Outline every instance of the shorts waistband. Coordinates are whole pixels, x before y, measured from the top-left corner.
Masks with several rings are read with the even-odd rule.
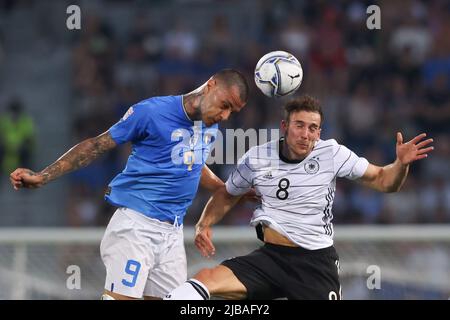
[[[334,246],[331,246],[324,248],[313,250],[306,249],[302,247],[296,247],[286,246],[269,243],[265,243],[264,246],[265,248],[280,252],[298,254],[321,254],[336,253]]]
[[[125,214],[128,215],[132,214],[132,218],[137,220],[143,223],[150,223],[157,226],[167,230],[179,230],[183,229],[183,224],[178,224],[178,217],[176,217],[174,221],[165,221],[149,217],[135,210],[128,208],[124,207],[120,207],[122,208],[118,208]]]

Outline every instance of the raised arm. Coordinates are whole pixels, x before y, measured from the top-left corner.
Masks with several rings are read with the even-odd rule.
[[[433,139],[422,140],[427,136],[423,133],[404,144],[402,134],[398,131],[397,136],[396,152],[397,156],[396,160],[392,163],[383,167],[376,166],[372,164],[369,165],[364,175],[359,179],[363,184],[369,187],[382,192],[396,192],[400,190],[406,179],[409,169],[409,165],[413,162],[427,157],[429,152],[433,151],[433,147],[426,147],[433,142]]]
[[[83,167],[87,166],[101,155],[115,147],[116,145],[108,130],[102,134],[96,137],[87,139],[74,146],[56,161],[40,172],[36,173],[29,169],[23,168],[19,168],[12,172],[10,176],[11,183],[16,191],[20,188],[38,188],[59,177],[65,174]]]
[[[211,239],[212,234],[211,227],[213,225],[220,221],[225,215],[240,199],[244,195],[234,196],[228,193],[225,186],[221,186],[213,195],[208,202],[196,226],[195,244],[203,256],[209,257],[215,253],[215,249]]]

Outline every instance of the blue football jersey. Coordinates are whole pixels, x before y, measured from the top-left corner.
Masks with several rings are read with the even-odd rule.
[[[187,209],[192,202],[198,188],[202,169],[209,155],[211,146],[216,136],[218,128],[217,124],[207,128],[201,121],[190,121],[183,107],[182,96],[151,97],[130,107],[121,120],[111,127],[109,131],[114,141],[119,145],[129,141],[132,142],[132,152],[128,159],[125,169],[112,180],[105,198],[110,203],[119,207],[126,207],[137,211],[149,217],[164,221],[182,223]]]

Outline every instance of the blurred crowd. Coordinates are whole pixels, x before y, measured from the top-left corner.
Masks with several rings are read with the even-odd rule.
[[[387,195],[374,192],[350,181],[339,179],[333,209],[334,221],[338,223],[450,223],[450,5],[448,1],[375,1],[381,7],[381,30],[369,30],[366,26],[366,9],[373,1],[287,1],[265,0],[254,1],[252,10],[240,9],[240,1],[219,1],[193,2],[188,11],[181,14],[174,3],[136,1],[140,8],[123,14],[123,20],[110,18],[106,4],[100,12],[83,12],[82,29],[72,41],[73,143],[105,131],[121,117],[132,104],[152,96],[186,93],[199,86],[218,70],[227,67],[237,68],[245,73],[251,86],[251,95],[247,107],[240,113],[231,117],[221,128],[279,128],[284,100],[265,98],[253,84],[253,71],[258,59],[267,52],[275,50],[289,51],[299,59],[304,69],[304,81],[297,95],[310,94],[320,99],[325,113],[322,139],[334,138],[374,164],[384,165],[394,161],[396,132],[401,131],[407,140],[424,131],[435,139],[435,149],[430,157],[412,165],[408,179],[401,192]],[[129,146],[124,146],[109,154],[89,167],[72,174],[70,178],[70,197],[68,201],[69,223],[73,225],[105,225],[114,210],[102,200],[107,183],[123,168],[130,151]],[[248,224],[254,204],[242,204],[224,219],[224,224]],[[210,195],[201,188],[185,220],[189,224],[195,223]],[[212,169],[223,179],[227,179],[232,165],[211,165]],[[189,13],[196,10],[203,12],[201,21]],[[227,10],[214,9],[216,4]]]

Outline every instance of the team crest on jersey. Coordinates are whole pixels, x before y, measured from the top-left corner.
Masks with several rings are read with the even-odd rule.
[[[208,133],[204,134],[204,144],[209,144],[211,142],[212,138],[212,134]]]
[[[305,171],[309,174],[314,174],[318,172],[319,170],[319,163],[318,161],[314,159],[310,159],[309,161],[305,163],[304,167]]]
[[[133,108],[134,107],[130,107],[124,115],[122,119],[124,121],[131,115],[132,115],[134,111]]]

